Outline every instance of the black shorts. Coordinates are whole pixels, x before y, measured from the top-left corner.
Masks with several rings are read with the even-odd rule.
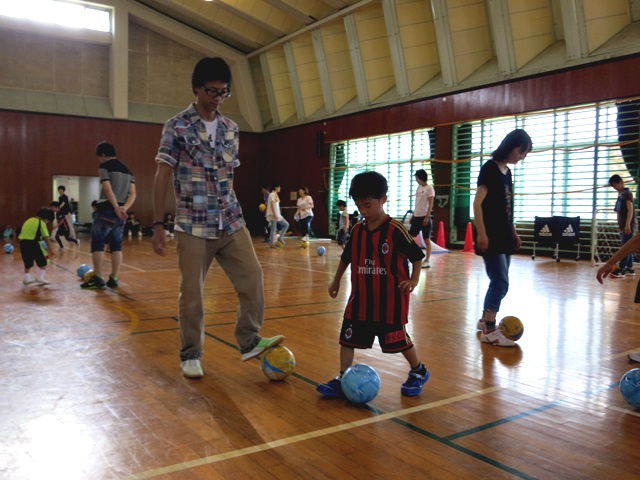
[[[424,225],[423,222],[425,217],[417,217],[413,216],[411,220],[410,225],[409,234],[413,237],[417,236],[421,231],[424,240],[430,239],[432,234],[433,220],[431,216],[427,225]]]
[[[339,342],[343,346],[362,349],[372,348],[375,337],[378,337],[379,342],[382,352],[387,353],[394,353],[406,351],[413,347],[413,344],[408,333],[406,331],[405,325],[390,324],[361,321],[352,321],[345,318],[342,325]]]
[[[338,245],[343,246],[346,244],[349,238],[349,232],[344,230],[343,228],[340,228],[337,233],[337,241]]]
[[[35,262],[38,267],[42,268],[46,266],[48,262],[42,250],[40,242],[33,240],[21,240],[20,243],[21,253],[25,269],[31,268]]]

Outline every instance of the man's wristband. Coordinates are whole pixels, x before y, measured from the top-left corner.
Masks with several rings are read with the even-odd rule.
[[[153,226],[155,227],[156,226],[160,226],[160,225],[164,226],[164,222],[160,221],[155,221],[157,222],[153,222]]]

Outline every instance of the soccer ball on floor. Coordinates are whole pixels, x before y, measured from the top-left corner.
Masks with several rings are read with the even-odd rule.
[[[625,373],[620,380],[619,388],[623,397],[629,404],[635,408],[640,409],[640,368],[635,368]]]
[[[269,379],[275,381],[281,381],[288,377],[293,371],[296,364],[294,355],[287,347],[281,346],[277,346],[267,350],[261,357],[260,367],[264,375]]]
[[[301,248],[307,249],[309,247],[310,243],[308,241],[304,240],[303,240],[301,244]]]
[[[321,246],[317,248],[317,253],[319,256],[323,256],[326,252],[326,248],[323,246]]]
[[[375,369],[365,364],[357,364],[348,368],[342,376],[341,383],[342,390],[347,399],[354,403],[362,404],[369,402],[375,398],[379,391],[380,387],[380,379]]]
[[[91,266],[87,264],[83,264],[79,266],[77,270],[77,274],[79,278],[84,279],[84,275],[90,270],[92,270]]]
[[[88,269],[84,274],[82,278],[84,282],[88,282],[94,275],[94,271],[92,269]]]
[[[3,248],[5,253],[8,254],[10,254],[14,252],[14,248],[12,244],[8,243],[6,244],[5,244]]]
[[[522,321],[518,317],[512,316],[506,316],[499,322],[499,327],[505,337],[511,340],[515,341],[519,340],[522,336],[524,332],[524,327]]]

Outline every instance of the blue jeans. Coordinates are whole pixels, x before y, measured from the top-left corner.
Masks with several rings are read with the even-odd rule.
[[[270,221],[270,232],[269,243],[275,243],[275,237],[276,233],[280,233],[280,239],[284,240],[286,234],[290,225],[284,218],[279,221],[273,220],[275,221]],[[278,228],[281,230],[278,232]]]
[[[104,251],[105,244],[109,244],[111,252],[122,251],[122,242],[123,230],[125,222],[118,218],[114,210],[106,210],[108,211],[95,212],[91,233],[91,252],[99,252]]]
[[[498,312],[501,304],[501,300],[506,296],[509,286],[509,279],[508,272],[510,264],[510,255],[503,254],[497,255],[487,255],[483,257],[485,265],[485,269],[490,281],[489,286],[484,301],[484,310],[494,312]]]
[[[621,270],[626,268],[627,269],[633,269],[633,261],[634,257],[633,253],[622,259],[619,263],[619,267]],[[620,231],[620,236],[621,246],[628,242],[634,235],[633,232],[627,235],[624,231]]]
[[[310,225],[313,219],[313,215],[299,220],[300,228],[301,226],[301,232],[303,236],[308,235],[309,235],[310,229]]]

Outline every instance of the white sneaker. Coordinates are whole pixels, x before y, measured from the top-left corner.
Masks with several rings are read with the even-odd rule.
[[[428,260],[424,260],[422,263],[421,268],[430,268],[430,262]]]
[[[640,364],[640,352],[636,353],[633,353],[628,355],[628,359],[634,362],[639,362]]]
[[[40,285],[49,285],[50,283],[49,281],[43,278],[37,278],[33,281],[36,283]]]
[[[23,285],[30,285],[35,283],[36,281],[37,280],[31,278],[29,279],[24,279],[23,281]]]
[[[201,378],[203,375],[203,371],[201,365],[200,359],[190,359],[181,362],[181,366],[183,375],[188,378]]]
[[[500,329],[496,327],[496,329],[488,333],[483,332],[480,338],[481,342],[491,344],[495,346],[508,347],[513,347],[517,344],[512,340],[506,338]]]

